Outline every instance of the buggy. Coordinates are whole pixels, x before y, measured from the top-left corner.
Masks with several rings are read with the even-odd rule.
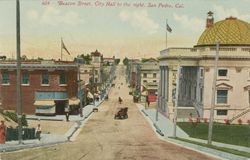
[[[115,113],[114,119],[127,119],[128,117],[127,110],[128,112],[128,107],[122,107],[124,108],[119,108],[119,109],[116,114]]]

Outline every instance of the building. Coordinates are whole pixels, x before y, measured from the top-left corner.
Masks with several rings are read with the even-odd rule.
[[[103,65],[110,66],[115,65],[115,56],[112,57],[114,58],[105,58],[104,56],[103,61]]]
[[[78,97],[78,81],[77,77],[78,69],[78,65],[72,62],[60,61],[55,61],[51,60],[47,61],[27,61],[21,61],[21,83],[22,105],[22,112],[26,114],[45,114],[47,115],[64,114],[66,110],[71,109],[71,113],[75,113],[78,111],[80,100],[76,97]],[[1,100],[1,107],[5,110],[16,110],[16,106],[17,102],[15,96],[16,98],[16,61],[0,61],[0,74],[1,82],[0,86]]]
[[[144,102],[145,102],[147,97],[150,102],[155,102],[157,98],[158,85],[160,77],[159,72],[159,65],[158,60],[151,58],[140,63],[141,82],[141,101]]]
[[[159,62],[160,64],[160,82],[158,104],[160,111],[171,119],[174,117],[174,105],[177,81],[179,82],[178,89],[179,92],[177,105],[179,118],[184,118],[192,114],[204,118],[209,118],[212,99],[212,89],[214,70],[216,47],[217,42],[219,42],[219,57],[216,84],[214,120],[221,122],[228,120],[233,123],[237,123],[240,118],[245,124],[250,118],[250,35],[250,24],[235,17],[229,17],[223,20],[214,23],[213,12],[208,12],[206,28],[199,38],[197,44],[191,48],[168,48],[160,52]]]

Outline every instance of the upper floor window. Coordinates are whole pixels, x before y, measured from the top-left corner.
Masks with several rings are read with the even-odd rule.
[[[154,80],[152,81],[155,83],[158,81]]]
[[[59,79],[59,83],[62,84],[66,84],[67,82],[65,73],[61,73]]]
[[[3,73],[2,74],[2,84],[9,84],[9,73],[5,72]]]
[[[217,104],[227,104],[228,96],[228,90],[217,90]]]
[[[85,73],[89,72],[87,71],[89,70],[84,70]]]
[[[95,83],[97,83],[98,82],[98,78],[95,78]]]
[[[22,76],[22,84],[29,84],[29,74],[27,73],[23,73]]]
[[[95,70],[95,75],[97,75],[98,74],[98,70]]]
[[[153,78],[156,78],[157,74],[155,73],[153,73]]]
[[[227,69],[219,69],[218,72],[218,76],[223,77],[227,77],[228,71]]]
[[[146,78],[147,78],[147,73],[143,73],[143,77]]]
[[[200,78],[203,78],[204,76],[204,69],[202,67],[200,70]]]
[[[49,74],[47,73],[43,73],[41,77],[41,84],[44,85],[48,85],[49,83]]]
[[[146,81],[148,80],[143,80],[144,83],[148,82]]]

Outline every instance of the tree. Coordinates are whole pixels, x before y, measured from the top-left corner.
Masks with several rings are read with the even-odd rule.
[[[128,65],[128,61],[129,61],[127,57],[126,56],[123,60],[123,64],[126,65]]]
[[[118,65],[120,63],[120,59],[115,59],[115,64]]]
[[[83,59],[85,63],[86,64],[90,64],[90,63],[92,59],[90,55],[88,54],[86,55],[82,54],[79,56],[77,56],[83,58]]]

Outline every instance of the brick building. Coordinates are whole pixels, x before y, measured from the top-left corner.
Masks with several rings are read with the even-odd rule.
[[[22,112],[26,114],[48,114],[52,115],[57,114],[64,114],[66,110],[70,107],[79,107],[80,100],[76,98],[78,93],[77,78],[77,73],[78,69],[77,64],[72,62],[54,61],[23,61],[21,65],[21,82],[22,104]],[[0,86],[1,108],[5,110],[16,110],[16,65],[15,61],[0,61],[0,80],[1,78]],[[72,108],[73,111],[76,108]]]

